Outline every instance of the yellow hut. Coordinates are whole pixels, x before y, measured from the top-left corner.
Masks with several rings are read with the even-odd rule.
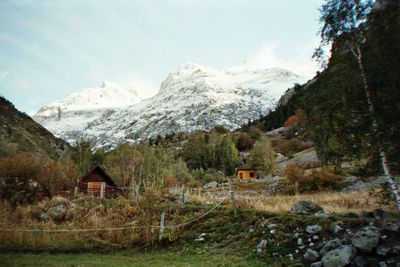
[[[257,169],[253,168],[237,168],[235,174],[236,175],[238,179],[244,179],[242,180],[251,179],[255,179],[256,177]]]

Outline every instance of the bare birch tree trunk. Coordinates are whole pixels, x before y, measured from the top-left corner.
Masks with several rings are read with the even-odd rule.
[[[380,159],[382,169],[385,176],[389,184],[390,190],[394,197],[396,202],[397,208],[400,209],[400,196],[391,172],[390,167],[387,160],[387,154],[386,152],[378,140],[379,157]],[[375,114],[375,107],[373,103],[366,76],[362,60],[362,52],[360,46],[356,41],[356,51],[353,49],[351,49],[352,52],[357,61],[360,72],[363,82],[364,89],[368,106],[369,112],[373,115]],[[378,125],[375,117],[372,116],[372,125],[374,134],[378,134]]]

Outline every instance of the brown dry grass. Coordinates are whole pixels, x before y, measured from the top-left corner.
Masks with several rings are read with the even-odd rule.
[[[367,191],[361,191],[357,192],[352,192],[348,193],[338,192],[323,192],[308,194],[300,194],[291,196],[281,195],[274,196],[256,195],[243,195],[239,193],[235,195],[240,206],[264,211],[275,212],[285,212],[290,210],[294,201],[299,200],[310,200],[318,204],[329,212],[335,212],[339,213],[354,212],[370,211],[381,207],[381,203],[379,197],[376,196]],[[215,197],[211,196],[202,196],[194,195],[193,198],[201,202],[205,202],[215,200]]]

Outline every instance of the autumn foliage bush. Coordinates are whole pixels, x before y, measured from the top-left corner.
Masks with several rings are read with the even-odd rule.
[[[327,167],[323,167],[319,169],[312,170],[310,174],[306,174],[302,166],[297,163],[292,163],[285,168],[283,173],[287,178],[289,182],[295,185],[295,189],[296,193],[298,193],[324,191],[334,190],[338,188],[338,184],[342,179],[331,170]]]
[[[0,158],[0,199],[5,199],[14,205],[31,203],[50,196],[59,192],[68,190],[72,192],[78,173],[76,168],[72,161],[67,160],[63,161],[56,161],[43,158],[27,153],[19,153],[14,156]]]

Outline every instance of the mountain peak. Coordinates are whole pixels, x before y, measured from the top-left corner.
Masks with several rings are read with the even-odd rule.
[[[216,125],[222,125],[229,129],[235,129],[249,120],[254,120],[274,109],[276,104],[283,93],[295,83],[299,81],[299,76],[285,70],[271,69],[249,70],[245,68],[239,68],[234,71],[230,69],[216,69],[193,63],[185,63],[177,70],[170,73],[162,83],[159,92],[154,96],[143,101],[138,102],[126,101],[133,95],[126,90],[119,87],[114,89],[108,87],[115,84],[105,80],[101,86],[107,90],[93,89],[89,91],[78,91],[74,98],[65,99],[53,104],[51,109],[47,108],[47,112],[41,112],[36,118],[58,136],[62,137],[71,142],[81,137],[95,141],[96,148],[105,147],[112,147],[123,142],[164,135],[170,132],[189,132],[200,129],[210,129]],[[62,115],[57,111],[61,104]],[[120,105],[127,102],[131,103],[124,106]]]

